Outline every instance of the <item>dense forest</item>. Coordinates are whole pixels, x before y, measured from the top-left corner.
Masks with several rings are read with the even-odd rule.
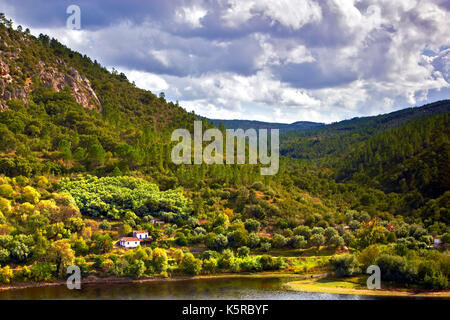
[[[65,267],[74,264],[81,266],[84,274],[127,276],[133,277],[228,272],[258,272],[270,270],[298,273],[332,270],[339,275],[360,274],[369,265],[375,263],[385,266],[386,278],[399,283],[408,282],[434,288],[448,288],[450,261],[444,246],[449,243],[450,178],[449,123],[450,100],[373,117],[352,119],[328,125],[298,123],[302,130],[287,130],[281,137],[280,171],[275,176],[261,176],[259,165],[176,165],[171,162],[171,132],[178,127],[192,131],[198,116],[187,112],[176,103],[166,101],[163,93],[156,94],[138,88],[122,74],[108,70],[88,57],[73,51],[45,35],[35,37],[21,27],[13,29],[11,21],[1,15],[0,27],[0,282],[45,281],[65,277]],[[117,243],[121,237],[132,235],[133,230],[147,230],[152,240],[150,244],[131,250],[120,248]],[[433,237],[440,237],[443,243],[441,252],[433,249]],[[202,118],[204,127],[211,128],[216,124]]]

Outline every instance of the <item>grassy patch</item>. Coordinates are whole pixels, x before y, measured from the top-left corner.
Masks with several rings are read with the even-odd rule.
[[[427,297],[450,297],[450,291],[440,291],[422,290],[406,288],[383,287],[379,290],[371,290],[366,287],[366,276],[363,275],[359,276],[342,279],[328,278],[310,279],[290,282],[286,284],[287,288],[296,291],[315,292],[319,292],[339,294],[370,295],[395,296]]]

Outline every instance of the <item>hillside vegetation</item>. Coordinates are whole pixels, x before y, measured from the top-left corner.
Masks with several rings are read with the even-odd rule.
[[[137,88],[122,74],[108,71],[98,63],[43,35],[36,38],[20,28],[12,29],[10,21],[1,16],[0,30],[0,282],[49,280],[64,277],[64,267],[76,263],[85,274],[127,276],[173,276],[179,274],[207,274],[223,272],[255,272],[271,270],[293,273],[304,273],[344,269],[352,274],[362,272],[367,260],[358,255],[370,249],[370,259],[393,266],[394,281],[402,282],[406,276],[411,283],[439,288],[447,288],[450,262],[447,255],[430,249],[434,236],[440,236],[444,243],[449,242],[449,100],[379,116],[349,120],[288,133],[282,136],[280,172],[273,176],[261,176],[259,165],[174,165],[170,159],[171,148],[170,135],[175,128],[192,129],[197,116],[159,95]],[[126,250],[117,245],[118,240],[138,229],[148,230],[152,241],[138,249]],[[203,126],[209,128],[214,125],[203,119]]]

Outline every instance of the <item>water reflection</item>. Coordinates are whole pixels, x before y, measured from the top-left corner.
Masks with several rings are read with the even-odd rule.
[[[98,284],[82,285],[82,290],[70,290],[63,286],[44,287],[12,290],[0,292],[0,299],[120,299],[139,299],[143,300],[152,299],[203,299],[224,300],[237,299],[286,300],[317,300],[380,299],[380,297],[375,297],[351,295],[341,295],[325,293],[299,292],[285,290],[283,284],[294,279],[266,278],[225,278],[223,279],[208,279],[173,281],[160,281],[141,283],[115,284]]]

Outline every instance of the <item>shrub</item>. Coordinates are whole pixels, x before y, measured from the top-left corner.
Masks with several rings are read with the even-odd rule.
[[[357,262],[356,258],[352,255],[347,254],[345,255],[341,255],[333,257],[330,259],[330,263],[332,267],[334,274],[338,277],[345,277],[354,275],[360,273],[360,269]]]
[[[325,243],[325,239],[323,235],[319,233],[314,233],[311,239],[311,240],[312,245],[319,247]]]
[[[371,245],[363,250],[357,255],[357,259],[362,266],[363,270],[365,270],[371,265],[375,264],[376,259],[377,259],[381,252],[380,246],[376,245]]]
[[[23,188],[23,198],[24,200],[33,204],[37,204],[39,202],[40,196],[39,192],[37,192],[34,188],[30,186],[27,186]]]
[[[13,270],[8,266],[6,266],[2,268],[0,266],[0,283],[11,283],[9,282],[13,279],[14,273],[13,275]]]
[[[400,283],[408,282],[410,283],[415,281],[416,275],[412,266],[408,264],[406,258],[400,256],[396,256],[387,254],[382,254],[377,258],[376,263],[380,268],[381,272],[382,279],[389,281],[399,282]]]
[[[449,288],[449,285],[447,277],[441,272],[437,272],[431,275],[426,275],[424,278],[424,282],[425,286],[430,288],[437,289],[445,289]]]
[[[104,220],[99,224],[99,228],[103,230],[111,230],[111,225],[107,220]]]
[[[238,229],[228,234],[228,239],[229,245],[235,247],[235,248],[243,246],[246,246],[248,243],[248,232],[244,229]]]
[[[225,269],[230,269],[233,264],[234,260],[234,256],[233,252],[229,249],[225,249],[227,250],[224,250],[218,262],[219,267]]]
[[[329,241],[333,236],[338,235],[338,231],[332,227],[327,227],[329,228],[326,228],[324,232],[324,235]]]
[[[283,236],[280,234],[275,234],[272,240],[274,247],[279,248],[280,248],[284,247],[287,243],[287,239]]]
[[[257,232],[261,229],[260,228],[261,225],[259,221],[252,219],[247,219],[244,224],[247,231],[250,232]]]
[[[269,252],[271,248],[271,244],[268,242],[264,242],[266,243],[261,244],[261,251],[264,252]]]
[[[281,268],[282,264],[282,260],[279,258],[275,258],[269,255],[264,255],[259,258],[259,261],[263,270],[267,271],[268,270],[278,270]]]
[[[250,253],[250,249],[247,247],[245,246],[243,246],[237,249],[237,255],[240,257],[247,257],[249,254]]]
[[[337,234],[335,234],[329,239],[328,243],[333,246],[338,247],[344,246],[345,242],[343,238]]]
[[[307,240],[310,238],[311,234],[311,229],[307,226],[299,226],[295,228],[294,227],[293,233],[294,231],[294,235],[302,236]]]
[[[250,187],[253,189],[259,191],[263,191],[264,189],[264,185],[261,181],[257,181]]]
[[[253,257],[247,257],[243,259],[240,264],[240,270],[248,272],[258,272],[262,270],[262,267],[260,262],[257,258]]]
[[[324,235],[325,230],[323,229],[325,228],[319,227],[314,227],[311,232],[312,232],[313,235],[320,234],[320,235]]]
[[[307,242],[304,238],[303,236],[299,235],[295,235],[290,241],[290,245],[294,248],[298,249],[299,248],[303,248],[306,246]]]
[[[166,253],[164,249],[159,248],[155,248],[152,252],[151,257],[151,264],[155,271],[159,273],[167,270],[168,266],[168,258]]]
[[[0,211],[6,214],[10,214],[12,212],[12,208],[11,203],[10,201],[4,198],[0,197]]]
[[[8,184],[3,184],[1,185],[0,186],[0,196],[6,198],[11,199],[13,197],[14,193],[13,187]]]
[[[185,235],[181,232],[177,232],[176,236],[175,237],[175,243],[180,246],[186,246],[188,243],[188,241]]]
[[[214,272],[217,268],[218,264],[217,260],[214,258],[208,258],[210,259],[203,260],[203,270],[210,272]]]

